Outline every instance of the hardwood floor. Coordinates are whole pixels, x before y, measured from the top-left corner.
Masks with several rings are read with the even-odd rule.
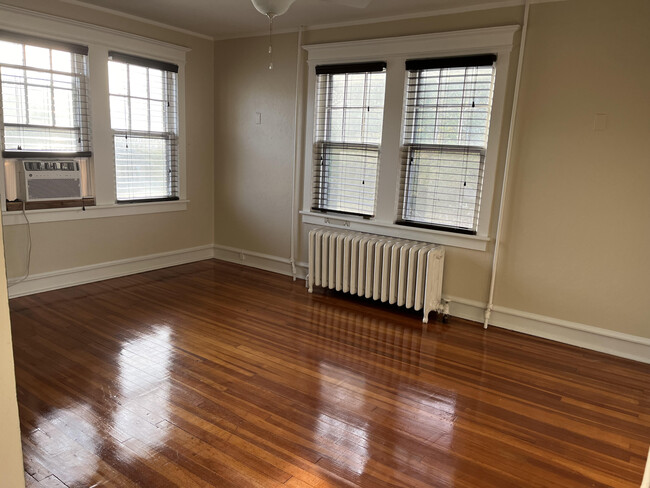
[[[331,293],[307,294],[302,281],[212,260],[11,300],[13,336],[27,486],[32,487],[326,487],[639,487],[650,437],[650,366],[494,328],[484,331],[479,325],[459,320],[422,326],[420,316]]]

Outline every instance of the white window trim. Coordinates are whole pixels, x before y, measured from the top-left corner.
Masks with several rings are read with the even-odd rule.
[[[309,91],[307,105],[304,159],[303,205],[301,213],[302,223],[338,227],[342,226],[353,230],[426,241],[445,245],[485,251],[490,240],[489,232],[505,103],[510,56],[514,35],[519,29],[518,24],[498,27],[400,37],[311,45],[303,46],[308,53],[309,77],[308,81]],[[401,163],[400,155],[406,74],[404,62],[408,59],[454,56],[497,53],[496,71],[489,139],[486,153],[482,200],[476,236],[418,228],[394,224],[397,217]],[[322,64],[334,64],[350,62],[387,61],[386,94],[378,179],[376,217],[369,219],[332,213],[311,212],[312,194],[312,152],[314,132],[316,85],[315,66]]]
[[[0,9],[0,29],[85,45],[89,46],[89,95],[93,160],[92,164],[96,206],[86,208],[86,212],[79,208],[68,208],[26,211],[31,222],[48,222],[98,217],[144,214],[183,210],[187,208],[185,90],[185,64],[188,48],[78,21],[30,11],[22,8],[2,5]],[[179,158],[178,164],[179,186],[179,200],[142,203],[116,204],[114,149],[110,121],[108,81],[108,50],[118,50],[124,53],[169,62],[179,66],[178,78]],[[3,167],[0,176],[1,206],[4,224],[9,225],[24,223],[22,212],[6,212],[4,172]]]
[[[49,209],[27,210],[26,214],[30,224],[37,223],[77,220],[96,218],[101,218],[158,213],[163,213],[187,210],[189,200],[175,200],[169,201],[124,204],[116,204],[97,206],[86,206],[85,210],[80,207]],[[26,224],[25,217],[21,211],[3,211],[2,216],[2,224],[6,226]]]

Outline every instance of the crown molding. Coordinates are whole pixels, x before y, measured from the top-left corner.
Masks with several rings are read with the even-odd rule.
[[[357,59],[363,59],[378,53],[385,57],[404,56],[416,56],[420,54],[451,54],[472,49],[477,52],[510,51],[512,46],[514,34],[519,30],[520,25],[509,25],[496,27],[437,33],[363,40],[306,45],[302,47],[309,53],[308,60],[310,64],[335,60],[342,61],[351,61]]]
[[[305,25],[300,27],[305,31],[312,31],[374,24],[429,17],[433,17],[489,10],[502,8],[523,7],[527,1],[523,0],[500,0],[494,2],[462,7],[432,10],[422,12],[380,17],[369,19],[321,24]],[[214,37],[214,41],[219,41],[246,38],[268,36],[268,30],[244,33],[228,36]],[[287,34],[299,32],[300,28],[274,29],[274,34]],[[530,0],[529,4],[538,4],[564,2],[569,0]]]
[[[18,29],[22,32],[35,35],[48,35],[49,31],[56,28],[55,26],[67,26],[75,28],[66,31],[65,35],[57,33],[57,38],[86,44],[95,41],[101,41],[101,37],[109,36],[146,43],[183,54],[191,51],[191,48],[139,35],[86,22],[79,21],[63,17],[0,3],[0,26],[5,29],[10,30]],[[34,25],[34,20],[40,21],[40,25]],[[26,27],[27,23],[31,26]],[[45,30],[42,29],[47,26]]]

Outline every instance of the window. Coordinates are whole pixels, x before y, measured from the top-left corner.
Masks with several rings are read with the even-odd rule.
[[[316,134],[314,146],[314,171],[315,185],[312,209],[359,215],[365,217],[374,216],[380,147],[382,135],[386,62],[358,64],[317,66],[316,70],[317,78],[317,108]]]
[[[178,139],[177,82],[178,66],[172,64],[109,51],[109,83],[111,127],[113,131],[115,162],[116,200],[121,203],[178,199]]]
[[[503,119],[509,66],[514,35],[520,26],[513,25],[489,28],[304,46],[309,67],[309,86],[305,132],[304,179],[301,218],[303,224],[338,228],[484,251],[490,242],[491,216],[500,152],[501,127]],[[357,76],[340,66],[357,66],[365,64],[386,66],[382,71],[366,70],[358,87],[350,87],[350,80]],[[365,160],[346,153],[345,157],[338,157],[339,144],[353,147],[361,142]],[[348,133],[346,122],[370,115],[375,107],[377,115],[367,127],[354,123]],[[381,75],[381,85],[369,84],[367,73]],[[373,102],[367,105],[361,94],[374,92]],[[352,102],[347,101],[352,93],[358,98]]]
[[[90,156],[90,144],[87,91],[87,47],[0,31],[0,87],[2,103],[2,142],[3,158],[32,157],[34,152],[47,156]]]
[[[477,231],[493,93],[496,55],[475,56],[406,61],[407,81],[403,140],[402,193],[400,201],[400,222],[404,224],[426,225],[436,229],[473,234]]]
[[[75,23],[73,30],[68,22],[50,18],[36,18],[28,12],[12,11],[7,19],[15,33],[0,29],[0,160],[0,203],[4,225],[24,225],[22,200],[31,222],[47,222],[183,211],[188,208],[185,173],[184,69],[188,48],[137,37],[83,23]],[[25,160],[54,163],[74,161],[79,164],[83,200],[33,201],[23,169]],[[127,81],[109,73],[116,64]],[[115,110],[121,98],[123,108],[121,123]],[[127,206],[115,203],[135,202]],[[38,37],[31,34],[38,27]],[[82,204],[86,211],[78,212]]]

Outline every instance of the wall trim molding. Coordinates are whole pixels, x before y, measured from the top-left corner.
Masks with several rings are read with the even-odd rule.
[[[239,264],[277,273],[292,277],[291,259],[238,248],[215,244],[214,247],[214,258],[228,262]],[[307,272],[307,263],[296,263],[297,277],[305,280]]]
[[[500,306],[495,306],[490,317],[489,325],[551,340],[646,363],[650,363],[650,339],[605,329],[593,326]],[[481,302],[450,296],[445,296],[450,302],[450,315],[478,322],[483,324],[486,304]]]
[[[21,277],[8,280],[8,288],[9,298],[13,298],[48,291],[109,279],[198,261],[213,258],[214,253],[212,244],[197,247],[130,258],[32,275],[21,281]]]

